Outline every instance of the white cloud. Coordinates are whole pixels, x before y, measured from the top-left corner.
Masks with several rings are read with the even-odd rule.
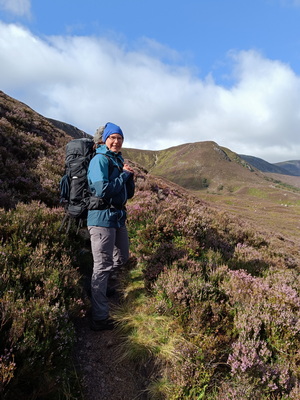
[[[30,16],[31,2],[30,0],[0,0],[0,9],[2,9],[11,13],[18,16]]]
[[[50,37],[43,39],[33,36],[31,32],[19,26],[0,23],[0,83],[3,91],[24,102],[43,115],[70,123],[87,132],[93,134],[98,126],[110,121],[118,124],[125,130],[125,146],[152,150],[171,147],[182,143],[211,140],[236,152],[260,157],[270,162],[300,158],[299,130],[300,126],[300,79],[288,66],[280,62],[267,59],[255,51],[246,51],[230,54],[233,65],[232,74],[234,85],[230,88],[225,88],[215,83],[211,77],[201,81],[190,69],[168,65],[157,56],[159,45],[152,44],[145,50],[146,41],[140,50],[128,51],[120,44],[103,38],[87,37]],[[170,49],[170,57],[177,56]]]

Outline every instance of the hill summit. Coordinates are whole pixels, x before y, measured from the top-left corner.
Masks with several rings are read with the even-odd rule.
[[[184,144],[164,150],[153,152],[138,151],[131,149],[124,149],[123,154],[127,157],[145,166],[152,174],[163,177],[185,188],[193,190],[199,190],[208,188],[211,190],[224,190],[231,191],[233,187],[247,182],[251,182],[255,183],[264,181],[261,173],[253,168],[236,154],[212,141],[200,142]]]

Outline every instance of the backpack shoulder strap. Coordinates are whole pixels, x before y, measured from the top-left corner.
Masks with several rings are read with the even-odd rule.
[[[106,154],[101,153],[97,153],[97,154],[105,156],[108,159],[109,163],[109,176],[111,175],[114,168],[115,167],[117,167],[120,172],[124,171],[123,170],[120,166],[114,163],[113,162],[111,157]]]
[[[109,163],[109,176],[111,175],[113,168],[113,164],[111,159],[108,155],[104,154],[102,155],[104,156],[108,159]]]

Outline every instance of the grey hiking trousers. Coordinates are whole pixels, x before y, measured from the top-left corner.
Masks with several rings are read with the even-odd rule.
[[[93,258],[93,270],[91,284],[92,318],[95,320],[102,320],[107,318],[109,314],[108,300],[106,295],[108,279],[111,272],[117,269],[125,263],[129,257],[129,240],[126,226],[118,228],[109,228],[105,227],[89,226],[88,228],[90,235]]]

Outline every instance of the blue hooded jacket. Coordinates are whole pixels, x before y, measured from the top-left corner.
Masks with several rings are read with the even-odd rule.
[[[103,209],[93,209],[88,211],[87,226],[93,226],[112,227],[117,228],[125,225],[126,215],[125,204],[134,194],[135,187],[133,178],[133,174],[128,171],[123,171],[123,167],[124,161],[121,153],[115,153],[109,150],[106,145],[101,145],[96,149],[96,154],[90,162],[87,177],[93,200],[99,200],[104,202]]]

